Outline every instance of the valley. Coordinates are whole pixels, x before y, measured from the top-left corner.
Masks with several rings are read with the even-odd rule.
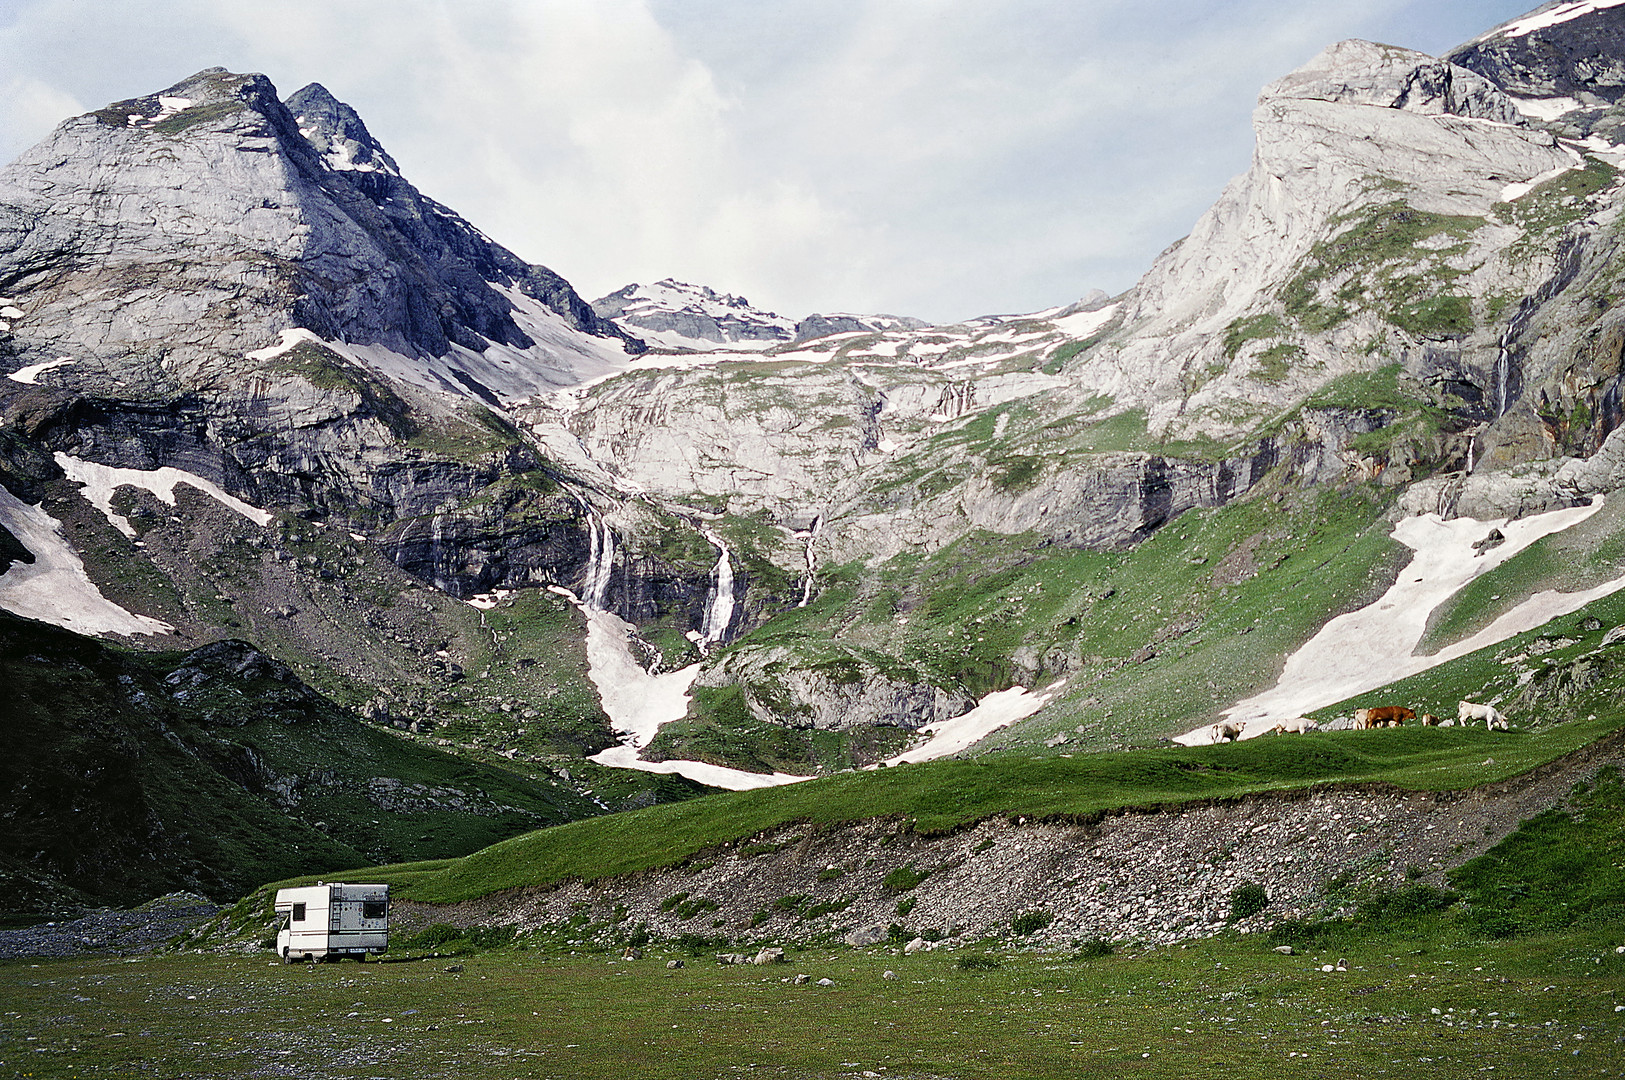
[[[223,1075],[345,1075],[415,1062],[419,1075],[601,1075],[633,1056],[654,1075],[1054,1076],[1060,1069],[1262,1075],[1299,1064],[1350,1077],[1457,1069],[1617,1073],[1625,925],[1620,769],[1625,762],[1625,79],[1625,5],[1562,0],[1438,56],[1365,41],[1337,42],[1260,93],[1251,164],[1130,289],[942,326],[898,314],[779,314],[703,284],[633,281],[593,301],[416,188],[352,107],[314,83],[285,96],[266,76],[209,67],[163,90],[70,118],[0,172],[0,714],[0,918],[21,944],[1,962],[0,1066],[28,1075],[128,1075],[210,1057]],[[390,884],[397,937],[386,965],[273,969],[266,947],[276,886],[341,878]],[[163,942],[28,945],[139,905],[156,897],[196,921]],[[299,1000],[324,1018],[295,1032],[281,1009]],[[1410,718],[1392,729],[1358,730],[1372,708]],[[790,967],[733,961],[785,949]]]

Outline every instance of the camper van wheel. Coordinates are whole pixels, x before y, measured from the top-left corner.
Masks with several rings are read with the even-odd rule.
[[[282,961],[285,965],[293,963],[293,960],[287,947],[284,947],[281,954]]]
[[[356,954],[356,960],[360,963],[366,963],[368,958],[367,952],[363,951]]]

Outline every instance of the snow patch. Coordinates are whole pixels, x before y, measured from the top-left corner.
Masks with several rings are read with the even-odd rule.
[[[1575,99],[1567,97],[1545,98],[1522,98],[1511,95],[1507,95],[1519,112],[1528,117],[1546,122],[1552,122],[1580,107],[1580,103]]]
[[[1041,693],[1034,693],[1020,686],[990,693],[975,707],[958,717],[918,729],[933,736],[929,742],[888,759],[887,766],[931,760],[958,753],[998,730],[1034,714],[1047,703],[1064,684],[1063,679]]]
[[[1089,337],[1107,323],[1115,314],[1119,305],[1112,304],[1098,310],[1080,313],[1051,320],[1054,325],[1063,332],[1078,339],[1083,339]]]
[[[51,361],[27,366],[7,375],[7,378],[19,383],[35,385],[39,375],[46,371],[75,362],[71,357],[61,357]]]
[[[258,361],[269,360],[289,352],[302,343],[307,342],[330,347],[326,342],[311,330],[301,327],[281,330],[279,337],[279,343],[244,354],[246,359]]]
[[[1604,502],[1599,495],[1587,506],[1567,508],[1512,521],[1461,518],[1445,521],[1435,514],[1406,518],[1395,526],[1392,536],[1416,552],[1393,586],[1374,604],[1331,620],[1313,638],[1288,658],[1278,685],[1225,711],[1226,720],[1244,725],[1243,738],[1255,737],[1278,721],[1290,719],[1389,684],[1496,643],[1625,588],[1625,577],[1577,594],[1546,592],[1532,597],[1476,635],[1429,656],[1414,655],[1431,613],[1468,583],[1499,566],[1537,540],[1575,526],[1600,510]],[[1211,725],[1204,725],[1173,740],[1190,746],[1211,743]],[[1507,539],[1481,553],[1472,546],[1497,527]]]
[[[464,602],[482,611],[491,610],[501,603],[512,599],[516,594],[516,590],[508,589],[499,589],[487,593],[474,595],[467,598]]]
[[[179,484],[187,484],[203,492],[244,517],[263,527],[271,522],[273,515],[227,493],[213,482],[189,472],[171,467],[164,467],[154,470],[140,470],[106,466],[57,452],[54,457],[69,479],[81,485],[84,497],[127,537],[136,537],[136,532],[127,519],[113,511],[111,503],[114,492],[121,486],[129,485],[148,491],[169,505],[175,505],[174,487]]]
[[[108,600],[89,579],[81,560],[61,535],[61,523],[36,506],[25,503],[0,487],[0,524],[7,528],[35,557],[33,564],[15,563],[0,577],[0,608],[22,617],[34,619],[83,634],[155,635],[173,633],[174,627],[159,620],[135,614]]]
[[[598,690],[603,708],[614,730],[622,734],[623,742],[589,759],[607,766],[683,776],[698,782],[734,791],[799,782],[811,777],[779,773],[759,774],[696,761],[678,760],[662,762],[643,761],[638,755],[663,725],[686,716],[692,684],[701,669],[699,663],[654,676],[638,664],[632,653],[631,640],[636,628],[612,613],[589,606],[563,587],[549,586],[549,590],[569,600],[581,610],[587,621],[586,642],[590,679]]]
[[[1539,186],[1576,169],[1583,168],[1585,163],[1583,157],[1571,148],[1565,145],[1565,149],[1570,153],[1574,160],[1571,164],[1555,168],[1525,182],[1509,184],[1501,192],[1500,201],[1505,202],[1515,201]]]
[[[1539,30],[1550,28],[1596,12],[1621,6],[1625,0],[1576,0],[1576,2],[1561,4],[1547,11],[1524,17],[1506,25],[1501,32],[1502,36],[1510,38],[1522,37]]]

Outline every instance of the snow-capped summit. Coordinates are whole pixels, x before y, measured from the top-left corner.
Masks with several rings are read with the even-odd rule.
[[[394,160],[370,134],[354,109],[337,99],[320,83],[311,83],[289,97],[286,103],[298,123],[300,132],[322,156],[330,168],[341,171],[384,172],[397,176],[401,174]]]
[[[649,285],[631,284],[591,303],[594,312],[658,347],[675,350],[709,351],[738,349],[757,350],[796,340],[796,323],[791,319],[753,307],[745,298],[668,278]]]
[[[745,298],[668,278],[650,285],[631,284],[592,303],[594,312],[655,346],[674,351],[702,351],[762,350],[783,344],[848,333],[868,333],[924,329],[931,324],[908,316],[816,313],[798,321],[753,307]]]

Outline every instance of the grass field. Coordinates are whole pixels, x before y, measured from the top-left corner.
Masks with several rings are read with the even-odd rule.
[[[0,1074],[19,1077],[219,1077],[698,1078],[747,1076],[965,1078],[1147,1077],[1610,1076],[1625,1068],[1625,957],[1615,952],[1617,935],[1572,933],[1486,943],[1466,939],[1437,917],[1326,955],[1277,955],[1265,939],[1238,937],[1088,959],[1023,952],[894,954],[885,950],[790,952],[788,965],[733,967],[687,956],[685,968],[669,971],[657,950],[636,961],[576,951],[550,940],[448,960],[284,967],[261,956],[174,955],[131,961],[104,959],[0,964]],[[996,968],[965,971],[960,960],[987,954]],[[1320,970],[1346,958],[1346,972]]]

